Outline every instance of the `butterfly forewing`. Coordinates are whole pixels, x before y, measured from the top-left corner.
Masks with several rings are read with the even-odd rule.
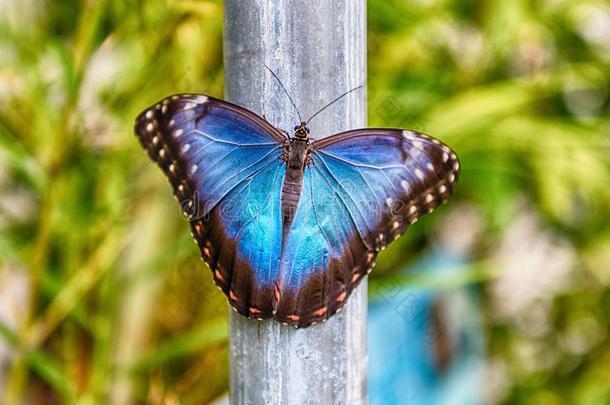
[[[437,140],[426,135],[414,131],[389,129],[365,129],[345,132],[313,142],[313,163],[315,168],[337,182],[335,189],[350,208],[350,212],[357,221],[358,228],[367,245],[375,250],[380,250],[402,233],[409,224],[414,222],[423,214],[429,212],[448,199],[459,174],[460,165],[457,156],[449,147]]]
[[[151,158],[159,164],[171,181],[178,198],[182,204],[198,203],[188,214],[203,216],[219,202],[230,189],[234,187],[258,169],[275,160],[283,153],[284,136],[261,118],[243,108],[204,95],[177,95],[165,99],[148,109],[139,116],[136,123],[136,133]]]

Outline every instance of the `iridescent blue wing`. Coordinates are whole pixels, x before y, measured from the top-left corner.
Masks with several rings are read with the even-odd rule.
[[[191,224],[193,234],[201,250],[202,257],[212,270],[215,282],[228,297],[232,306],[245,316],[270,317],[275,300],[274,289],[279,260],[281,239],[281,220],[279,208],[281,186],[286,164],[281,160],[286,138],[283,134],[260,117],[238,106],[203,95],[177,95],[165,99],[143,112],[136,120],[135,132],[150,158],[158,164],[171,182],[175,194]]]
[[[225,196],[220,203],[211,210],[208,216],[192,222],[194,234],[202,251],[203,258],[213,270],[215,282],[228,297],[231,306],[243,316],[265,319],[273,316],[279,297],[276,285],[281,254],[281,217],[280,213],[281,189],[285,172],[285,165],[280,160],[267,165],[243,181]]]
[[[449,147],[426,135],[410,131],[386,129],[365,129],[346,132],[312,142],[311,164],[306,168],[303,190],[285,251],[280,277],[282,297],[275,317],[279,320],[301,326],[326,319],[343,306],[348,296],[373,266],[377,253],[402,234],[408,226],[424,213],[430,212],[449,197],[459,173],[459,163],[456,155]]]
[[[370,266],[375,254],[367,249],[360,237],[348,208],[341,200],[335,189],[337,184],[330,181],[316,168],[310,165],[305,170],[301,195],[291,230],[285,248],[279,277],[281,297],[275,317],[278,321],[299,327],[305,327],[328,318],[343,306],[349,294],[360,280],[361,273],[359,269],[364,269]]]

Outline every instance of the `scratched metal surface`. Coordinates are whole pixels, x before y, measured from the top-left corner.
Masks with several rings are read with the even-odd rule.
[[[224,41],[225,95],[227,99],[265,116],[271,123],[290,132],[298,122],[297,115],[278,84],[264,68],[264,63],[274,70],[292,96],[304,120],[346,90],[366,83],[366,9],[364,0],[315,0],[311,1],[285,0],[225,0],[225,37]],[[231,391],[230,398],[232,404],[316,404],[366,404],[366,375],[367,363],[366,340],[366,279],[350,298],[344,310],[325,323],[298,330],[272,321],[249,320],[231,311],[230,330]],[[344,130],[366,126],[365,91],[356,91],[324,112],[310,124],[312,138],[323,137]]]

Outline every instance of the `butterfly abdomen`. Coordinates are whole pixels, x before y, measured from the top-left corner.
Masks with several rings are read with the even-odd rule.
[[[296,139],[289,145],[285,177],[282,187],[281,199],[282,221],[282,243],[285,243],[297,209],[302,190],[305,163],[309,146],[307,141]]]

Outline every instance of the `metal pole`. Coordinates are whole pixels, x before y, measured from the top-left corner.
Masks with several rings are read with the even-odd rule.
[[[264,66],[266,64],[275,71],[294,100],[302,116],[306,118],[344,92],[366,82],[366,9],[364,0],[225,0],[224,7],[225,94],[227,99],[265,116],[274,125],[291,132],[298,120],[289,100]],[[362,404],[366,402],[366,292],[367,286],[365,280],[352,295],[345,309],[325,323],[298,330],[271,320],[265,321],[249,320],[230,311],[231,404]],[[341,131],[364,126],[366,120],[365,91],[357,91],[328,109],[310,125],[312,137],[323,137]]]

